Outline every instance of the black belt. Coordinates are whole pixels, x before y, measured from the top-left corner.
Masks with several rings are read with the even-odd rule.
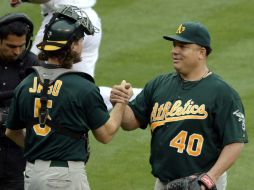
[[[61,161],[51,160],[50,163],[50,167],[68,167],[68,161]],[[30,163],[34,164],[35,162],[35,160],[31,160],[33,161],[27,161]]]

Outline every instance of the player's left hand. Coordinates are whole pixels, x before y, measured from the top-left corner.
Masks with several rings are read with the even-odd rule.
[[[167,185],[167,190],[176,190],[174,189],[183,190],[217,190],[216,186],[212,179],[205,173],[204,174],[198,175],[194,175],[178,179],[174,180]]]

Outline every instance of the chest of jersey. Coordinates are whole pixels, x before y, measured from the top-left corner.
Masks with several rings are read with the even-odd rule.
[[[212,95],[211,90],[207,86],[205,81],[192,82],[184,83],[180,80],[176,79],[171,81],[170,83],[165,83],[165,85],[162,85],[157,88],[152,97],[152,111],[150,117],[150,123],[152,130],[159,126],[172,123],[177,123],[181,122],[182,125],[187,120],[189,124],[192,121],[205,121],[214,108],[214,99],[216,98],[216,94]]]

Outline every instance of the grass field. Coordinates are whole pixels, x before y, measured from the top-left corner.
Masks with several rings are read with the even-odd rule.
[[[157,75],[171,71],[170,56],[170,44],[162,39],[162,35],[174,32],[179,23],[190,20],[199,21],[205,24],[211,31],[213,52],[208,61],[211,70],[219,74],[239,92],[245,105],[247,128],[250,142],[246,146],[240,158],[229,171],[228,184],[228,190],[253,190],[254,184],[254,150],[253,146],[254,134],[254,99],[254,79],[253,75],[254,67],[254,42],[253,13],[254,1],[246,0],[215,0],[211,1],[205,0],[197,0],[193,1],[185,0],[178,1],[152,0],[98,0],[95,8],[101,17],[103,25],[103,38],[100,51],[100,56],[96,70],[96,81],[98,85],[111,86],[125,78],[137,87],[143,87],[146,82]],[[101,145],[91,137],[91,147],[92,153],[87,168],[90,185],[93,190],[153,190],[154,179],[150,173],[149,157],[150,135],[149,130],[139,130],[132,132],[124,132],[120,130],[113,141],[108,145]],[[23,5],[16,9],[10,8],[7,0],[1,0],[0,11],[1,15],[11,11],[23,11],[29,14],[35,23],[36,30],[40,24],[40,11],[38,5]]]

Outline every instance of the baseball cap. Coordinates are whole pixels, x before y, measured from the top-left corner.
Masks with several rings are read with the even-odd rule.
[[[163,36],[164,39],[171,41],[177,41],[189,43],[197,44],[201,46],[206,47],[211,49],[210,40],[210,35],[208,30],[205,26],[198,22],[187,22],[180,24],[180,25],[177,30],[175,35]]]

